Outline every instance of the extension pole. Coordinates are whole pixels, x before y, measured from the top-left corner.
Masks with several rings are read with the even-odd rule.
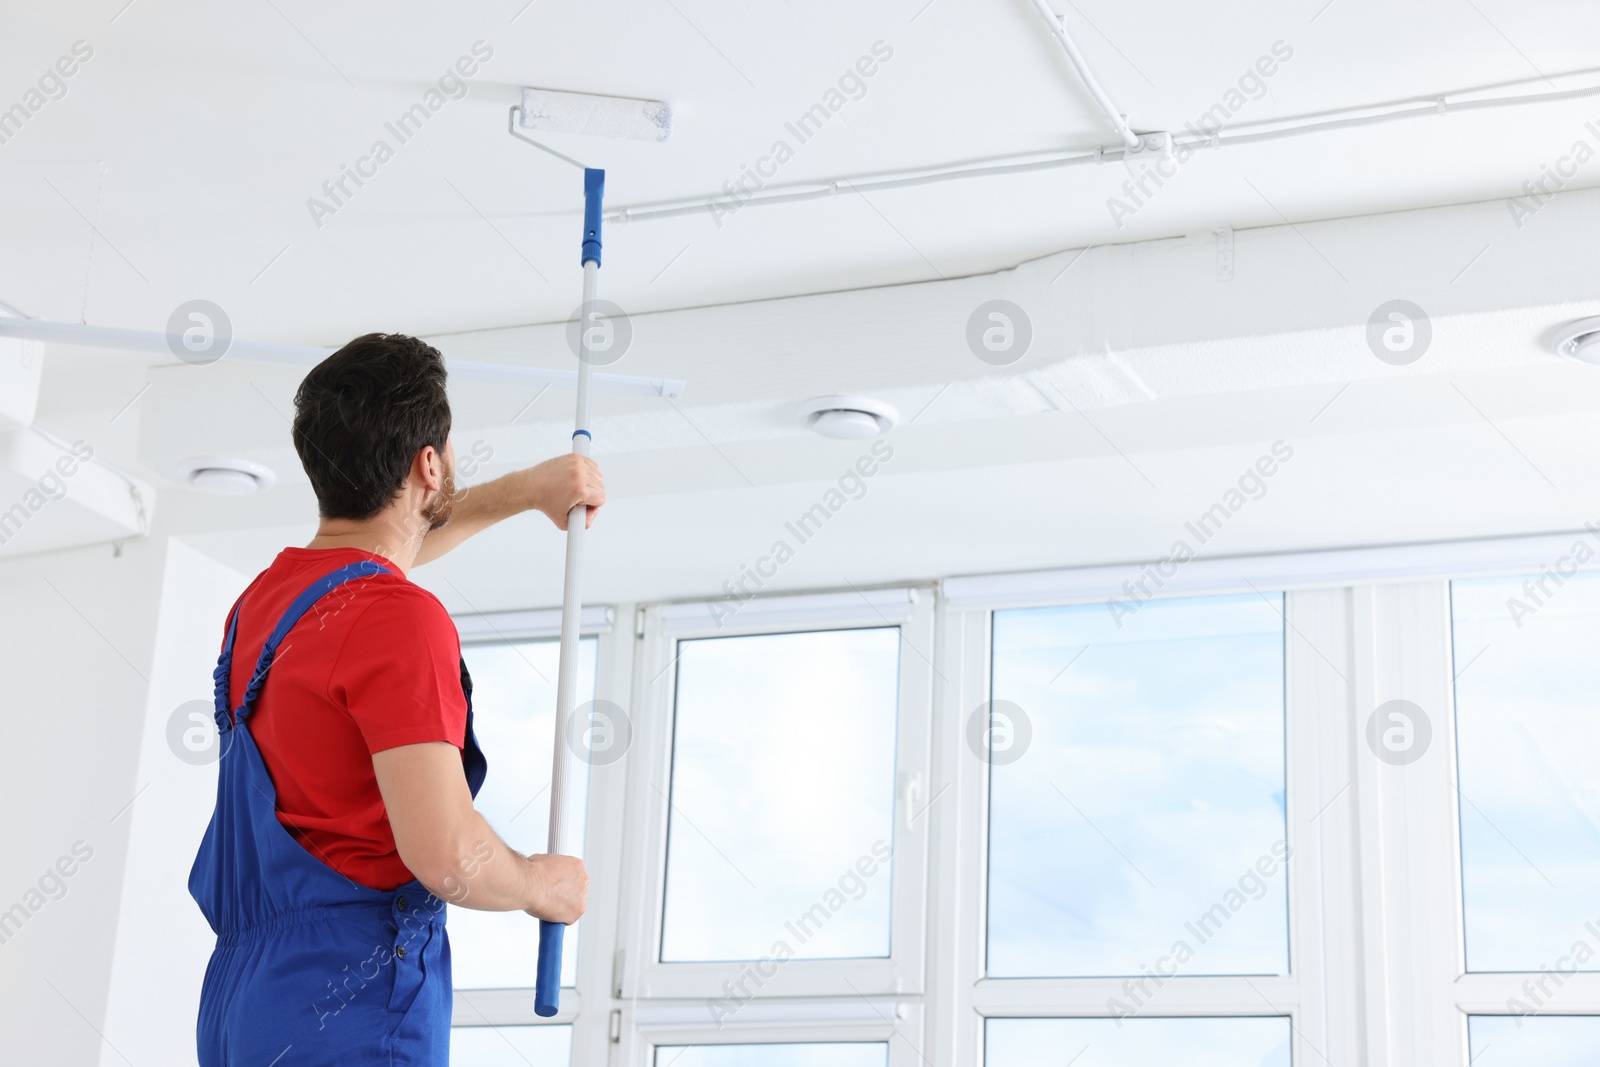
[[[567,515],[565,571],[558,667],[555,738],[552,775],[548,852],[575,855],[582,846],[571,824],[584,799],[577,791],[576,744],[566,732],[581,728],[571,721],[576,705],[581,598],[580,581],[588,508],[580,502]],[[588,457],[592,442],[589,425],[589,398],[593,355],[590,350],[590,323],[601,256],[601,221],[604,180],[604,170],[584,168],[585,218],[582,248],[583,294],[579,325],[579,360],[573,454]],[[535,1013],[542,1017],[554,1016],[559,1009],[564,924],[541,920],[536,982]]]

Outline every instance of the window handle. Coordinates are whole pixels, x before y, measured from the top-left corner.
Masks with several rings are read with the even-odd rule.
[[[904,823],[907,830],[914,829],[913,823],[919,813],[918,809],[922,796],[922,777],[920,773],[912,772],[902,772],[900,790],[904,815]]]

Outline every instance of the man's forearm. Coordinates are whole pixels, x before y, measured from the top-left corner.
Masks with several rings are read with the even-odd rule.
[[[508,846],[480,814],[474,810],[470,829],[457,850],[457,857],[451,869],[422,879],[431,891],[451,904],[476,910],[491,911],[541,910],[546,905],[550,887],[536,857],[524,856]]]
[[[561,529],[565,529],[568,514],[580,503],[589,506],[588,521],[593,522],[594,510],[605,503],[604,487],[597,464],[587,457],[568,454],[457,492],[449,523],[426,533],[413,565],[425,563],[453,549],[475,533],[499,521],[528,510],[541,510]]]
[[[481,484],[463,488],[457,492],[450,520],[447,524],[426,534],[416,559],[417,566],[445,554],[478,532],[502,520],[538,506],[530,493],[528,471],[517,471]]]
[[[386,749],[373,754],[374,772],[395,837],[396,851],[413,876],[437,897],[460,906],[487,911],[524,910],[553,921],[571,923],[582,913],[589,879],[580,859],[558,855],[523,856],[508,846],[474,807],[456,746],[438,740]]]

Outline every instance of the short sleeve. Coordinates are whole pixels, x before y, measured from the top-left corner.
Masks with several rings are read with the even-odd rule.
[[[459,636],[444,606],[429,593],[407,582],[374,601],[354,624],[339,654],[329,681],[329,696],[348,711],[372,753],[409,744],[442,741],[461,747],[464,741],[467,706],[461,679]]]

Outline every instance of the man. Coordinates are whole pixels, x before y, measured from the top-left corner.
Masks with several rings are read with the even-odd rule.
[[[354,340],[314,368],[298,389],[292,437],[319,504],[320,527],[308,547],[284,549],[233,606],[215,679],[217,720],[223,746],[216,809],[190,876],[189,889],[219,937],[202,988],[198,1027],[199,1060],[203,1067],[447,1064],[452,991],[444,902],[489,911],[523,910],[536,918],[571,924],[585,911],[588,877],[580,860],[560,855],[523,856],[510,849],[472,806],[486,768],[472,731],[471,689],[454,627],[443,605],[406,575],[502,518],[536,508],[564,529],[570,508],[587,504],[589,521],[606,498],[598,468],[587,458],[564,456],[457,494],[444,363],[436,349],[410,336],[370,334]]]

